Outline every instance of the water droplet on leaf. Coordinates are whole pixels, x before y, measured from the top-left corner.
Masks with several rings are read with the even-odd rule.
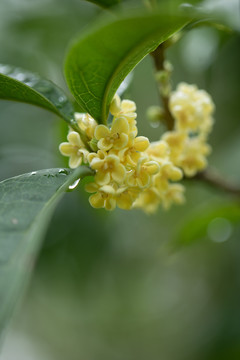
[[[75,189],[78,185],[80,181],[80,179],[77,179],[73,184],[69,186],[69,190],[71,190]]]
[[[65,169],[59,169],[59,172],[58,170],[59,174],[68,175],[68,171]]]

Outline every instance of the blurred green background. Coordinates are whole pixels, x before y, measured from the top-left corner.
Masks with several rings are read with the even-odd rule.
[[[109,213],[92,209],[88,203],[88,197],[80,187],[76,191],[66,194],[57,209],[47,233],[27,294],[15,313],[0,356],[0,360],[147,360],[240,360],[240,228],[239,205],[233,197],[200,183],[188,181],[186,195],[187,201],[184,206],[174,207],[167,212],[160,209],[155,215],[149,216],[137,210],[128,212],[119,210]],[[210,142],[213,147],[210,164],[218,169],[224,176],[240,184],[239,156],[240,152],[239,97],[240,69],[239,1],[205,1],[210,6],[218,4],[226,7],[226,15],[235,31],[228,33],[209,27],[200,27],[189,32],[167,53],[174,66],[173,85],[181,81],[195,83],[201,88],[205,88],[212,96],[216,105],[215,124]],[[81,0],[0,0],[0,63],[8,63],[26,68],[52,80],[67,91],[62,71],[65,51],[70,39],[94,20],[101,10],[94,5]],[[24,104],[0,101],[0,180],[37,169],[66,166],[64,160],[58,153],[58,144],[64,140],[65,125],[62,120],[41,109]],[[159,104],[151,60],[148,56],[135,69],[132,83],[124,96],[137,102],[139,134],[156,141],[165,129],[151,127],[145,116],[147,106]]]

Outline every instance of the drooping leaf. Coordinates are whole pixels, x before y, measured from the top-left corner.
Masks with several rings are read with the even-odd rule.
[[[17,101],[39,106],[56,114],[62,118],[74,127],[75,122],[73,115],[74,110],[72,105],[65,94],[60,88],[50,81],[42,78],[38,75],[25,70],[8,65],[0,64],[0,99]]]
[[[158,10],[152,13],[143,12],[133,13],[130,11],[126,14],[106,18],[77,38],[71,47],[67,55],[65,66],[65,71],[67,82],[78,103],[99,122],[105,122],[107,117],[110,103],[117,89],[127,75],[137,64],[141,60],[149,53],[153,51],[157,46],[183,27],[189,21],[185,15],[172,15]]]
[[[85,0],[87,1],[95,4],[102,7],[106,8],[119,4],[121,0]]]
[[[2,334],[8,322],[17,299],[21,294],[25,283],[29,276],[47,226],[51,217],[53,211],[57,203],[65,191],[78,179],[92,174],[92,169],[83,166],[73,171],[66,169],[54,169],[44,170],[22,175],[0,182],[0,305],[0,335]]]
[[[206,206],[199,208],[194,212],[191,215],[184,223],[178,232],[176,239],[175,244],[179,246],[184,246],[189,245],[203,238],[207,237],[209,224],[216,219],[223,219],[228,221],[229,223],[234,224],[240,223],[240,204],[234,202],[232,203],[227,203],[223,204],[219,203],[211,205],[207,204]]]

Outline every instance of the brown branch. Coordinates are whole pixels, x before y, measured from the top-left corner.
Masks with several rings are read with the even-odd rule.
[[[164,112],[164,117],[167,129],[169,130],[173,130],[174,126],[174,119],[171,114],[169,108],[169,100],[168,96],[164,96],[161,91],[159,91],[159,95],[163,106]],[[164,63],[165,59],[164,52],[164,45],[160,44],[155,51],[152,52],[151,55],[153,57],[155,68],[158,71],[164,71]]]
[[[192,179],[199,180],[204,182],[214,187],[229,193],[236,196],[240,197],[240,187],[230,182],[219,174],[215,169],[209,168],[204,171],[195,175]]]

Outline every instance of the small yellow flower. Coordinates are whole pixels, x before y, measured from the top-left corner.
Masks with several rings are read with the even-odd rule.
[[[111,129],[104,125],[98,125],[95,129],[94,135],[95,137],[98,141],[97,145],[99,149],[107,151],[111,149],[111,148],[120,149],[124,148],[127,144],[129,139],[128,135],[129,131],[129,126],[127,120],[124,118],[117,118],[113,123]]]
[[[184,203],[185,202],[185,198],[184,195],[185,189],[183,185],[179,184],[169,184],[169,186],[166,192],[162,194],[162,204],[164,209],[168,210],[172,204],[173,203],[180,205]]]
[[[97,123],[89,114],[85,113],[75,113],[74,115],[80,129],[84,132],[85,132],[89,140],[91,140],[94,136],[94,132],[97,125]]]
[[[105,208],[110,211],[115,209],[117,206],[122,209],[128,210],[131,209],[132,205],[138,194],[139,193],[125,186],[120,188],[116,183],[113,183],[108,185],[100,186],[94,182],[86,185],[85,190],[90,193],[94,193],[92,194],[89,199],[90,204],[95,208]]]
[[[95,180],[99,185],[103,185],[107,184],[112,180],[116,181],[118,183],[122,183],[124,180],[126,176],[126,170],[124,166],[120,162],[120,160],[118,156],[112,154],[110,155],[106,155],[103,159],[99,157],[94,157],[91,162],[90,165],[92,169],[96,170]]]
[[[138,161],[137,165],[135,169],[130,170],[127,176],[127,180],[126,180],[129,186],[133,187],[137,187],[144,188],[150,185],[153,174],[154,176],[159,170],[159,165],[156,161],[152,161],[147,157],[141,157]]]
[[[186,143],[184,150],[180,155],[178,161],[178,166],[180,166],[183,170],[186,176],[191,177],[195,175],[198,171],[202,171],[207,165],[207,161],[206,157],[211,151],[211,147],[203,141],[198,137],[194,137],[196,138],[189,138],[187,142]]]
[[[123,187],[124,188],[119,188],[116,193],[116,196],[117,206],[122,209],[127,210],[131,209],[134,202],[138,196],[139,194],[139,190],[140,189]]]
[[[114,97],[110,106],[110,111],[114,118],[121,117],[123,117],[127,119],[129,125],[130,131],[137,135],[136,118],[137,117],[136,110],[136,106],[135,102],[128,100],[123,100],[121,101],[120,97],[116,94]]]
[[[169,146],[168,145],[165,141],[161,140],[160,141],[154,142],[152,142],[146,152],[152,160],[158,161],[162,161],[164,159],[168,159],[170,152]]]
[[[174,157],[178,155],[183,150],[187,137],[188,137],[186,132],[176,131],[170,131],[163,134],[162,139],[164,141],[168,143],[170,155]]]
[[[113,116],[118,117],[122,115],[126,117],[136,118],[137,117],[136,110],[136,106],[135,102],[128,100],[123,100],[121,101],[120,97],[116,94],[114,97],[110,106],[110,111]]]
[[[165,191],[167,188],[169,184],[169,180],[174,181],[178,181],[182,179],[183,175],[183,173],[181,169],[173,165],[173,163],[169,161],[166,161],[161,164],[160,165],[160,170],[158,174],[154,177],[154,186],[158,188],[159,191]]]
[[[85,189],[88,193],[92,193],[94,194],[89,197],[89,201],[93,208],[106,208],[106,210],[114,210],[116,206],[116,201],[114,198],[115,192],[114,188],[110,185],[100,186],[97,184],[93,182],[93,183],[86,184]]]
[[[119,151],[118,154],[121,160],[125,165],[129,164],[133,166],[137,166],[136,165],[141,156],[141,152],[142,152],[146,151],[149,146],[149,139],[143,136],[139,136],[139,137],[134,138],[133,142],[130,142],[131,145]]]
[[[210,96],[207,92],[203,90],[199,90],[195,85],[191,85],[184,83],[180,83],[175,91],[171,93],[169,103],[169,107],[172,114],[176,120],[176,128],[179,130],[198,131],[200,127],[207,129],[212,121],[211,116],[214,110],[214,105]],[[206,126],[205,123],[208,123]]]
[[[59,149],[62,155],[67,156],[71,159],[69,159],[69,164],[70,168],[76,168],[81,165],[83,160],[84,160],[85,163],[87,160],[88,151],[84,148],[84,145],[81,140],[79,133],[78,133],[74,131],[70,131],[67,137],[68,141],[69,142],[64,142],[60,144]]]
[[[133,205],[133,208],[138,208],[142,209],[145,213],[150,214],[154,213],[157,211],[158,207],[161,202],[161,198],[158,189],[153,186],[150,187],[141,192],[139,196]]]

